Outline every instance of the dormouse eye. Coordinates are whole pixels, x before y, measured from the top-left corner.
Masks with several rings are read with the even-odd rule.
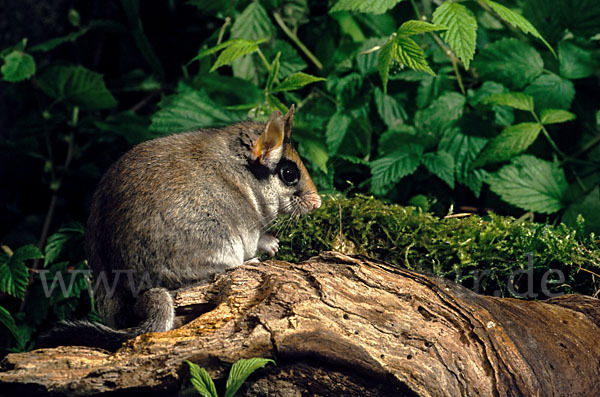
[[[280,165],[279,172],[279,176],[282,181],[288,186],[292,186],[298,183],[300,174],[298,169],[296,165],[292,162],[287,162]]]

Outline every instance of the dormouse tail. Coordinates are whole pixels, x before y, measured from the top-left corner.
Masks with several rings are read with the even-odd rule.
[[[116,330],[100,323],[85,321],[60,321],[50,330],[38,337],[36,343],[39,348],[45,347],[68,346],[82,346],[97,347],[112,351],[116,351],[125,341],[145,332],[139,328],[133,328],[120,330]]]

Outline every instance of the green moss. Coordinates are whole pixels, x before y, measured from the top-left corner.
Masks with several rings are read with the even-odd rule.
[[[282,219],[274,226],[281,241],[278,259],[298,262],[325,250],[336,250],[350,254],[362,254],[410,269],[445,277],[481,293],[499,296],[512,296],[526,298],[542,298],[556,294],[573,292],[596,296],[600,291],[600,247],[593,234],[582,241],[575,231],[562,224],[554,226],[495,215],[440,218],[413,208],[384,203],[371,197],[359,195],[353,198],[328,197],[319,210],[298,219]]]

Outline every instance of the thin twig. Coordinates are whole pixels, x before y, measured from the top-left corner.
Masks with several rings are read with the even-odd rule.
[[[277,23],[286,34],[298,47],[314,64],[319,70],[323,70],[323,65],[316,57],[300,40],[295,33],[290,30],[284,22],[281,16],[278,12],[274,12],[273,15]]]

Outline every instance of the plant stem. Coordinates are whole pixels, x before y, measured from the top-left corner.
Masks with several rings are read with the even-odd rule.
[[[289,29],[285,24],[281,16],[278,12],[274,12],[273,15],[277,23],[286,34],[298,47],[314,64],[319,70],[323,69],[322,63],[317,59],[315,55],[311,53],[309,49],[300,41],[296,34]]]
[[[257,48],[257,52],[263,63],[269,72],[271,72],[272,68],[271,64],[268,61],[260,49],[261,48]]]
[[[62,176],[61,179],[53,191],[49,206],[44,221],[40,238],[38,243],[38,247],[42,252],[47,239],[56,209],[58,198],[58,194],[62,181]],[[67,152],[63,166],[63,176],[69,168],[74,156],[75,148],[75,128],[78,122],[79,107],[75,107],[73,110],[72,121],[69,123],[72,128],[67,140],[68,146]],[[28,285],[32,284],[35,272],[39,265],[40,259],[35,259],[32,264]],[[18,310],[21,312],[24,310],[29,294],[30,289],[28,288]]]
[[[430,33],[438,45],[450,60],[452,64],[453,68],[461,93],[465,95],[466,93],[460,72],[458,66],[460,64],[462,64],[450,48],[447,47],[439,35],[434,32],[430,32]],[[415,13],[419,20],[427,21],[427,18],[421,14],[414,0],[410,0]]]
[[[231,23],[231,19],[230,17],[226,17],[224,22],[219,32],[218,39],[216,44],[219,45],[222,41],[224,34],[225,30]]]

